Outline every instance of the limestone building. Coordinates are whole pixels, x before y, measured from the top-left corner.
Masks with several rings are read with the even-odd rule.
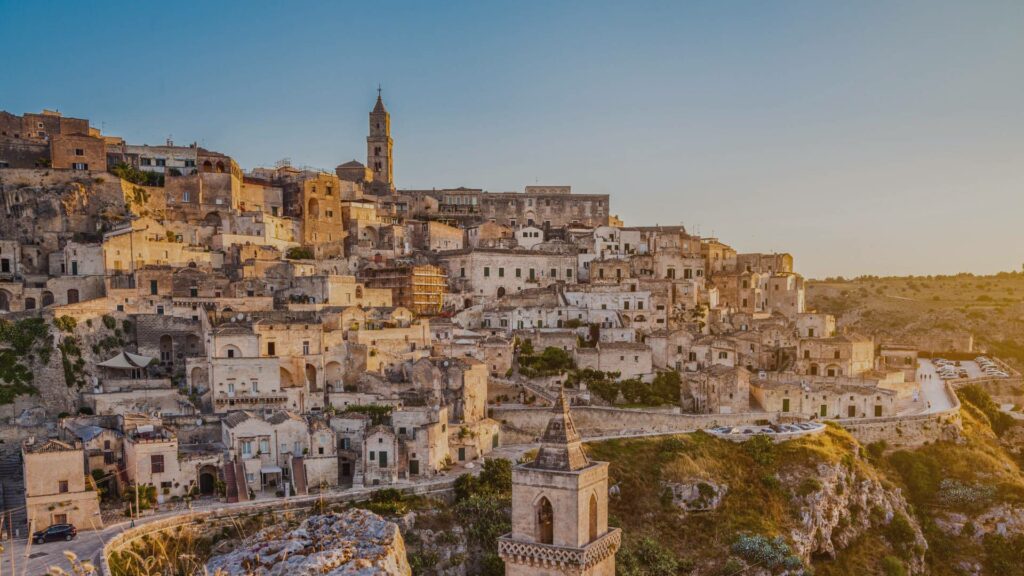
[[[30,442],[23,445],[22,454],[24,468],[26,509],[31,531],[43,529],[52,524],[73,523],[79,530],[102,529],[102,521],[100,517],[98,493],[92,485],[86,483],[84,450],[81,445],[71,445],[55,439],[41,442]]]
[[[506,564],[506,576],[556,576],[560,575],[611,576],[615,574],[615,555],[621,542],[621,530],[608,527],[608,463],[589,461],[583,450],[580,436],[575,428],[563,390],[556,403],[541,442],[541,446],[535,461],[513,467],[512,492],[512,531],[498,539],[498,552]]]

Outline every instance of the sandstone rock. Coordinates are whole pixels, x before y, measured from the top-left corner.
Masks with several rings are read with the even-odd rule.
[[[317,575],[340,576],[405,576],[411,574],[402,537],[397,526],[368,511],[356,509],[339,514],[332,513],[310,516],[296,529],[289,531],[280,526],[268,528],[243,541],[239,547],[231,552],[213,557],[207,564],[208,573],[213,574],[219,572],[228,576],[256,575],[261,576],[307,576]]]

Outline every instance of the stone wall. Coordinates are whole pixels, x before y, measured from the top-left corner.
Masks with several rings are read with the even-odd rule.
[[[572,415],[578,431],[585,438],[643,433],[656,433],[687,432],[714,426],[748,425],[761,421],[778,421],[779,414],[774,413],[710,414],[705,415],[676,413],[668,411],[623,409],[591,406],[572,407]],[[513,438],[541,435],[551,416],[550,408],[532,408],[495,406],[490,409],[492,418],[503,423],[503,444],[515,443]]]

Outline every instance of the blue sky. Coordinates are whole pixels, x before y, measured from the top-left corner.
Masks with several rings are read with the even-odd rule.
[[[682,224],[703,235],[716,235],[742,251],[789,250],[807,276],[979,272],[1020,269],[1024,259],[1024,1],[955,2],[712,1],[700,2],[231,2],[121,3],[0,0],[0,108],[17,113],[55,107],[135,143],[192,142],[230,154],[246,168],[287,159],[327,169],[353,158],[365,160],[366,117],[381,82],[392,119],[399,187],[475,186],[494,191],[520,190],[529,183],[571,184],[577,192],[611,193],[613,211],[632,224]]]

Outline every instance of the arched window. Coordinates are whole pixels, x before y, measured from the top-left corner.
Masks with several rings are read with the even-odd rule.
[[[591,542],[597,539],[598,533],[598,505],[596,495],[592,495],[590,500],[589,509],[589,539]]]
[[[553,509],[551,503],[546,497],[542,497],[537,506],[537,542],[544,544],[553,544]]]
[[[79,303],[79,291],[76,289],[69,289],[67,292],[67,303],[70,304]]]

